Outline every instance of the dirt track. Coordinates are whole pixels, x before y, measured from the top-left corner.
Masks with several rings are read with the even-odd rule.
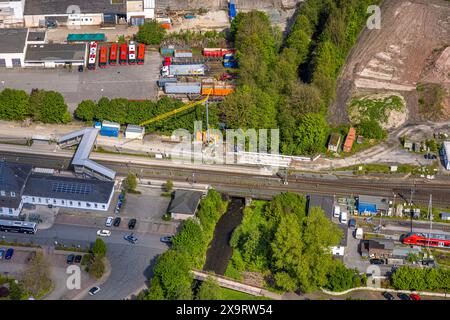
[[[418,99],[416,91],[416,84],[424,78],[429,78],[429,72],[425,73],[426,69],[436,69],[432,73],[438,72],[440,76],[434,76],[435,81],[446,85],[449,77],[445,72],[446,68],[441,65],[449,62],[443,49],[450,44],[450,2],[443,0],[385,0],[381,7],[381,30],[371,30],[365,29],[362,33],[357,44],[351,52],[338,80],[336,100],[329,110],[329,120],[334,124],[347,122],[347,103],[354,93],[382,92],[391,91],[400,93],[405,97],[410,113],[409,122],[418,122]],[[436,55],[438,49],[444,56]],[[435,59],[430,59],[434,53]]]

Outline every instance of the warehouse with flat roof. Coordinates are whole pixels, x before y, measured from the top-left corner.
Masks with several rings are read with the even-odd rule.
[[[26,44],[28,33],[28,29],[20,28],[9,28],[7,29],[0,29],[0,68],[22,67],[24,63],[25,54],[26,50]]]
[[[87,53],[87,45],[82,43],[81,44],[77,43],[78,44],[28,44],[25,57],[25,66],[30,67],[47,67],[49,68],[70,65],[76,66],[80,65],[84,65]]]

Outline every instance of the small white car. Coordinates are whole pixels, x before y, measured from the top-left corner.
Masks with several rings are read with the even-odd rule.
[[[109,236],[111,235],[111,231],[107,230],[98,230],[97,233],[98,236]]]
[[[105,227],[111,227],[113,223],[113,220],[114,218],[110,216],[111,217],[107,217],[105,225],[107,226]]]

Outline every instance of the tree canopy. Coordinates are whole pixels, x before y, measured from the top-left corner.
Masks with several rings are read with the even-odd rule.
[[[159,45],[163,40],[166,33],[166,30],[162,27],[160,23],[159,23],[154,20],[150,21],[147,21],[142,25],[139,26],[139,30],[136,34],[136,40],[141,43],[148,45]]]

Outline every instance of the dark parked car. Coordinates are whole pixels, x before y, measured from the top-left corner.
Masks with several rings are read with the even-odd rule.
[[[373,258],[375,259],[370,259],[370,264],[377,265],[379,265],[384,264],[384,260],[383,259],[379,259]]]
[[[84,68],[83,65],[79,65],[78,68],[78,72],[83,72]]]
[[[171,244],[172,242],[172,236],[164,236],[160,238],[160,241],[164,243]]]
[[[74,262],[75,256],[74,254],[71,254],[67,256],[67,264],[72,264]]]
[[[398,296],[401,300],[411,300],[409,296],[408,295],[403,293],[399,293]]]
[[[395,300],[394,296],[390,293],[388,292],[384,292],[383,295],[387,300]]]
[[[356,228],[356,220],[354,219],[350,219],[349,222],[349,228],[353,228],[352,229]]]
[[[136,219],[131,219],[128,224],[128,228],[130,229],[134,229],[136,225],[137,221]]]
[[[136,244],[138,240],[137,238],[132,235],[134,234],[128,234],[130,235],[126,235],[125,234],[124,239],[131,243]]]
[[[120,217],[116,217],[114,220],[113,224],[116,228],[117,227],[119,226],[121,222],[121,218]]]
[[[82,259],[82,256],[80,255],[76,255],[74,259],[75,264],[76,263],[80,263]]]
[[[5,258],[7,260],[8,260],[12,258],[14,253],[14,249],[10,248],[6,251]]]
[[[92,287],[89,291],[89,294],[92,295],[93,295],[97,294],[100,290],[100,288],[96,286]]]

